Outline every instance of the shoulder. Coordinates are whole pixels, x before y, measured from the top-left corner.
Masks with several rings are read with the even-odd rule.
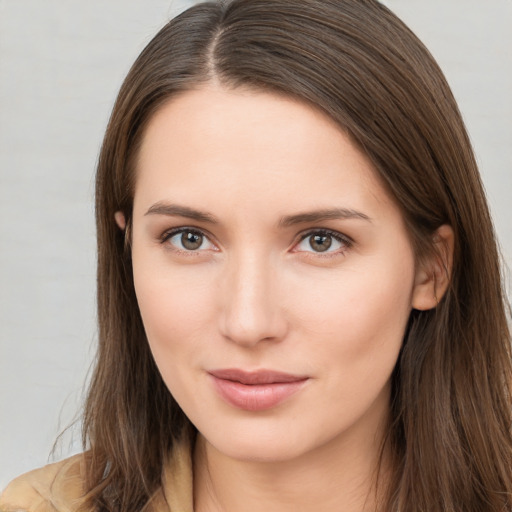
[[[86,457],[83,453],[64,460],[27,473],[18,477],[10,483],[0,497],[0,512],[72,512],[78,509],[82,502],[83,490],[83,479]]]

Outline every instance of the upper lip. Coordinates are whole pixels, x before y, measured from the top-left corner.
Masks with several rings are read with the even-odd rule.
[[[309,377],[302,375],[295,375],[283,372],[265,369],[250,371],[240,370],[242,369],[229,368],[231,369],[223,369],[208,371],[209,374],[216,378],[226,380],[237,382],[248,385],[288,383],[305,380]]]

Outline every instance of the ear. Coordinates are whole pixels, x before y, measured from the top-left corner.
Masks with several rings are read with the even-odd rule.
[[[413,308],[419,310],[428,310],[436,307],[445,293],[449,285],[452,271],[454,243],[454,235],[452,227],[446,224],[439,227],[433,235],[433,240],[434,249],[431,256],[421,263],[416,272],[412,303]]]
[[[126,220],[124,215],[121,211],[117,211],[114,215],[115,221],[119,228],[123,231],[126,229]]]

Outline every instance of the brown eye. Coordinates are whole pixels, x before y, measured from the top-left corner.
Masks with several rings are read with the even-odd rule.
[[[197,233],[184,231],[181,235],[181,243],[184,248],[191,251],[196,250],[200,248],[203,242],[203,235]]]
[[[294,252],[325,253],[333,254],[342,253],[351,246],[352,243],[350,239],[341,233],[319,230],[304,235],[298,244],[294,247]]]
[[[317,234],[309,237],[309,244],[312,249],[317,252],[325,252],[331,247],[332,243],[332,236],[324,234]]]
[[[174,248],[183,252],[201,252],[207,250],[216,250],[215,246],[204,233],[198,230],[184,228],[180,228],[172,231],[171,233],[164,235],[161,242],[170,244]]]

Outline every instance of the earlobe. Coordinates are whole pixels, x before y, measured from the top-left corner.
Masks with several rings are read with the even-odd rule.
[[[123,231],[126,229],[126,220],[124,215],[121,211],[117,211],[114,215],[115,221],[119,228]]]
[[[439,227],[433,235],[433,240],[434,250],[431,257],[421,264],[417,270],[416,275],[412,301],[412,308],[419,310],[427,310],[435,308],[444,295],[449,285],[451,277],[453,260],[454,240],[454,235],[452,227],[446,224]]]

